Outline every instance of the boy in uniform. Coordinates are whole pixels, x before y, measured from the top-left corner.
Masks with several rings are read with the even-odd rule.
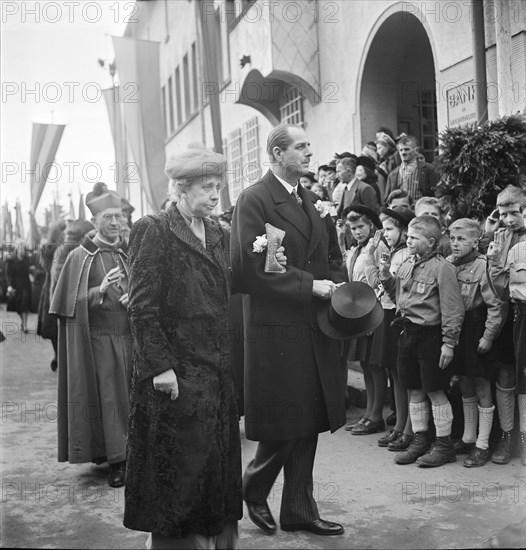
[[[478,243],[483,233],[477,221],[465,218],[454,221],[449,228],[452,255],[447,258],[455,266],[457,278],[465,309],[465,315],[459,342],[453,359],[454,369],[459,374],[464,414],[464,433],[462,439],[453,443],[457,454],[470,453],[464,462],[465,467],[482,467],[489,459],[489,436],[491,431],[495,407],[492,401],[490,378],[493,362],[490,352],[493,342],[498,335],[503,321],[503,302],[498,298],[488,277],[486,259],[478,251]]]
[[[437,467],[457,459],[450,437],[453,417],[451,407],[444,390],[448,387],[450,375],[447,368],[453,357],[454,349],[458,342],[464,315],[464,308],[453,265],[436,251],[441,235],[440,221],[430,215],[413,218],[409,225],[407,243],[409,258],[402,264],[395,278],[397,312],[401,318],[393,322],[404,325],[399,340],[399,350],[397,366],[401,386],[409,390],[410,404],[410,415],[415,437],[408,449],[395,455],[395,463],[400,464],[416,463],[423,467]],[[435,443],[431,448],[428,433],[428,427],[431,410],[425,395],[429,397],[437,435]]]
[[[526,193],[517,187],[509,186],[497,196],[497,204],[499,219],[495,221],[494,214],[487,219],[486,230],[496,229],[500,221],[505,227],[494,231],[494,240],[490,244],[487,254],[490,271],[494,283],[502,298],[508,301],[509,313],[499,338],[500,350],[500,365],[496,389],[496,397],[502,436],[498,446],[491,458],[492,462],[499,464],[506,464],[511,460],[512,450],[512,431],[514,427],[515,405],[515,393],[518,393],[519,415],[519,423],[521,435],[521,463],[526,466],[526,229],[524,219],[526,212]],[[510,340],[513,333],[513,346]]]

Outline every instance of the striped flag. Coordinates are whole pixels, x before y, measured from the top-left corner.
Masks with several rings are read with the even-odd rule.
[[[44,124],[33,123],[31,148],[30,171],[31,212],[35,212],[39,202],[55,157],[65,126],[66,125]]]
[[[115,153],[115,177],[117,193],[124,198],[129,198],[127,163],[127,150],[125,128],[124,129],[122,110],[125,93],[117,87],[107,89],[103,90],[103,94],[107,108],[113,140]]]
[[[126,136],[134,162],[133,168],[139,179],[141,188],[144,192],[152,211],[158,211],[168,189],[168,179],[164,173],[166,159],[165,150],[165,126],[162,114],[160,88],[161,90],[159,62],[159,42],[116,37],[112,36],[118,70],[120,95],[122,94],[123,111]]]
[[[203,39],[204,59],[204,73],[207,91],[206,98],[209,102],[214,142],[214,149],[216,153],[223,154],[221,113],[220,106],[220,84],[223,76],[218,74],[217,52],[221,52],[221,38],[217,30],[215,19],[221,15],[217,12],[220,8],[216,6],[214,0],[203,0],[199,3],[196,3],[196,9],[200,9],[199,17]],[[231,205],[228,187],[226,184],[220,191],[221,208],[226,211]]]

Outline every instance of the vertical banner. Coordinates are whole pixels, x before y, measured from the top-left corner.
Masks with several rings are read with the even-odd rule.
[[[65,126],[66,125],[44,124],[33,123],[31,148],[30,171],[31,212],[35,212],[39,202],[55,157]]]
[[[13,242],[13,230],[11,214],[8,205],[7,201],[2,207],[2,241]]]
[[[17,201],[15,205],[15,221],[14,236],[15,240],[25,240],[25,235],[22,216],[21,207],[20,203]]]
[[[68,218],[74,220],[76,219],[75,215],[75,211],[72,199],[72,196],[70,192],[69,194],[69,207]]]
[[[113,43],[119,80],[119,92],[123,106],[124,122],[126,130],[126,139],[129,144],[135,165],[133,170],[139,178],[141,188],[145,193],[151,209],[157,212],[167,192],[168,179],[164,173],[165,161],[165,126],[162,114],[159,60],[159,42],[117,37],[113,36]]]
[[[86,220],[85,208],[84,203],[84,197],[82,193],[81,192],[79,200],[78,215],[78,219],[81,220]]]
[[[218,24],[221,20],[218,8],[213,0],[203,0],[195,3],[200,22],[203,41],[204,75],[203,92],[208,100],[210,109],[215,152],[223,154],[222,139],[222,129],[220,103],[220,85],[222,82],[222,75],[218,74],[218,65],[216,58],[217,52],[222,52],[220,30]],[[231,206],[228,187],[226,184],[222,189],[220,197],[221,201],[221,207],[224,211]]]
[[[41,239],[40,231],[39,231],[34,214],[34,213],[30,212],[29,215],[30,219],[30,223],[29,242],[28,244],[30,249],[34,250],[40,245]]]
[[[103,90],[103,94],[107,108],[113,140],[115,153],[115,169],[116,189],[120,196],[124,198],[129,198],[127,164],[127,149],[125,133],[123,122],[122,107],[123,94],[116,85],[115,87]]]

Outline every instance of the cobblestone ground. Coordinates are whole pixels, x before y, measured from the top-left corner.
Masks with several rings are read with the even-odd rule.
[[[488,465],[475,469],[464,469],[461,461],[431,470],[394,465],[392,453],[378,447],[376,435],[358,437],[341,430],[333,435],[324,434],[320,436],[315,472],[315,493],[322,517],[341,522],[347,531],[341,537],[319,537],[306,533],[287,533],[279,531],[275,536],[266,536],[245,516],[240,523],[239,548],[457,548],[480,547],[485,539],[509,523],[519,520],[526,512],[526,470],[515,457],[507,466]],[[56,375],[48,367],[53,354],[50,342],[41,340],[35,333],[36,315],[30,315],[29,334],[20,334],[17,314],[7,313],[3,304],[0,311],[1,327],[8,340],[0,345],[2,373],[1,383],[2,415],[2,472],[1,547],[53,548],[143,548],[147,534],[129,531],[122,526],[124,490],[109,488],[106,483],[107,469],[87,464],[74,466],[56,461]],[[279,515],[281,479],[268,499],[276,519]],[[245,465],[254,453],[255,444],[243,437],[243,460]],[[350,417],[359,417],[360,410],[349,410]]]

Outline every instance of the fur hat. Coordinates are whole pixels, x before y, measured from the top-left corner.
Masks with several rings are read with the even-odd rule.
[[[214,175],[222,178],[226,172],[227,160],[225,156],[206,149],[203,145],[194,143],[189,145],[188,148],[172,156],[167,162],[165,168],[165,174],[173,180],[180,179],[192,179]]]

